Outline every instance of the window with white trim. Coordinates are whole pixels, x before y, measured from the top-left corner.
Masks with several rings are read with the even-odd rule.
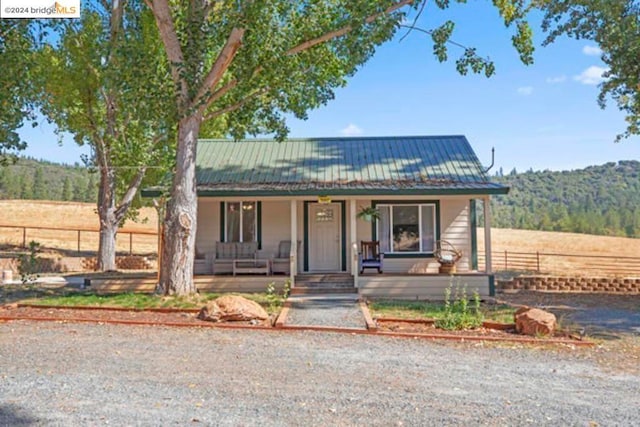
[[[257,241],[257,202],[253,201],[244,201],[242,202],[225,202],[225,237],[224,241],[229,242],[248,242]]]
[[[380,250],[385,253],[422,253],[431,254],[435,251],[436,210],[435,204],[376,204],[379,215],[377,222],[377,237],[380,242]]]

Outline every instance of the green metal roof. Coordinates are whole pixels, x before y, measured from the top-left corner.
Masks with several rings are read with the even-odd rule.
[[[283,142],[261,139],[236,141],[226,140],[199,140],[197,151],[197,182],[198,194],[203,196],[258,195],[355,195],[359,194],[378,195],[406,194],[427,195],[462,194],[506,194],[509,187],[490,182],[465,136],[413,136],[408,137],[368,137],[289,139]]]

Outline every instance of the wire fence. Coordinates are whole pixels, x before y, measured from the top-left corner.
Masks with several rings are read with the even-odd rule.
[[[30,226],[0,225],[0,243],[14,247],[27,248],[31,241],[36,241],[43,247],[53,249],[78,253],[97,253],[99,242],[99,231],[95,229],[83,228],[44,227]],[[137,254],[155,254],[157,250],[157,233],[150,231],[136,231],[123,229],[118,231],[116,241],[116,251],[120,253]]]
[[[504,250],[506,251],[492,251],[492,270],[497,271],[527,271],[542,274],[567,274],[589,276],[597,275],[616,276],[640,276],[640,257],[598,255],[588,254],[570,254],[535,252],[517,252]],[[479,268],[483,269],[485,265],[485,252],[479,252],[478,257]]]

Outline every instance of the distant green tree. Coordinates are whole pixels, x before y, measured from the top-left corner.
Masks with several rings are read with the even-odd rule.
[[[33,199],[42,200],[47,199],[47,194],[52,194],[47,190],[46,185],[44,178],[43,171],[41,167],[37,167],[34,172],[33,179],[33,184],[32,193]]]
[[[19,198],[25,200],[23,199],[29,200],[33,199],[33,189],[31,181],[24,175],[19,175],[19,187],[20,189]]]
[[[87,190],[87,181],[82,179],[75,179],[73,185],[73,195],[72,200],[77,202],[86,201],[85,197]]]
[[[86,202],[96,202],[97,185],[97,181],[95,173],[90,173],[87,181],[86,188],[82,200]]]
[[[73,198],[73,186],[71,180],[69,176],[66,176],[63,182],[62,195],[62,200],[67,201],[71,201]]]
[[[494,224],[499,227],[565,231],[593,234],[624,235],[631,237],[639,237],[637,212],[640,201],[640,161],[622,161],[621,162],[589,167],[582,170],[555,172],[548,171],[495,177],[496,181],[509,185],[512,189],[508,196],[492,198],[492,205]]]

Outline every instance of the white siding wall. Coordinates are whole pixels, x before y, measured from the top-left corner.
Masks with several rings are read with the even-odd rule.
[[[470,236],[469,199],[451,199],[440,204],[441,222],[441,239],[449,242],[457,249],[463,251],[463,256],[457,265],[457,270],[462,272],[470,270],[470,257],[471,251]]]
[[[291,231],[290,226],[291,217],[290,210],[290,203],[287,201],[262,201],[262,249],[269,254],[275,254],[278,248],[280,240],[290,240]]]
[[[446,288],[452,285],[466,286],[468,294],[472,294],[476,290],[482,298],[490,295],[489,277],[484,275],[467,275],[450,277],[448,276],[383,276],[370,275],[368,276],[362,276],[359,280],[359,294],[366,297],[375,298],[385,298],[409,300],[418,299],[443,299]]]
[[[212,253],[215,249],[215,242],[220,240],[220,202],[216,200],[204,198],[198,198],[198,216],[196,242],[196,248],[199,253]]]

